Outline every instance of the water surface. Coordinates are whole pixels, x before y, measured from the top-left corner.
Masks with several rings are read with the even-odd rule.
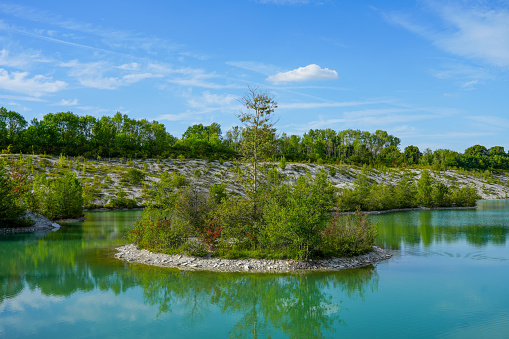
[[[345,271],[298,274],[256,274],[189,272],[124,263],[113,258],[114,247],[124,242],[122,234],[142,212],[137,211],[117,212],[89,212],[87,222],[67,225],[56,232],[0,237],[0,337],[10,338],[25,337],[50,338],[56,337],[173,337],[177,338],[278,337],[312,338],[317,337],[506,337],[509,332],[509,293],[506,286],[509,279],[509,252],[506,239],[509,232],[509,201],[482,201],[478,210],[413,211],[371,216],[379,228],[378,245],[395,251],[393,258],[378,265]]]

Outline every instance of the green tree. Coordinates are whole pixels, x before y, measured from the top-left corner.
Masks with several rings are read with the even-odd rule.
[[[226,132],[225,140],[226,144],[236,152],[239,146],[241,139],[243,127],[235,126]]]
[[[449,190],[448,186],[443,183],[439,182],[438,182],[433,185],[432,196],[433,206],[437,206],[441,207],[450,206],[451,204],[450,198],[449,195]]]
[[[327,180],[327,175],[324,171],[320,171],[313,181],[310,175],[298,177],[293,184],[283,184],[270,195],[269,201],[264,204],[263,218],[266,224],[263,230],[265,241],[269,242],[269,246],[275,249],[285,248],[298,254],[298,259],[308,259],[321,245],[321,232],[330,216],[330,211],[334,203],[334,189]]]
[[[494,146],[489,149],[489,156],[492,157],[497,156],[497,155],[502,157],[506,157],[507,155],[505,152],[504,147],[500,146]]]
[[[123,174],[123,180],[124,180],[133,185],[139,185],[145,178],[145,174],[141,171],[134,168],[129,168],[126,173]]]
[[[464,153],[466,156],[481,157],[487,156],[489,155],[489,151],[488,150],[485,146],[479,145],[474,145],[474,146],[467,148]]]
[[[0,107],[0,146],[6,147],[10,144],[15,145],[15,152],[21,150],[20,146],[21,146],[22,131],[27,127],[27,123],[23,116],[17,112],[11,111],[7,111],[7,109],[3,107]]]
[[[248,92],[242,97],[241,102],[247,109],[247,112],[242,112],[237,116],[244,126],[241,144],[241,154],[252,164],[252,181],[253,203],[253,209],[256,209],[257,192],[259,184],[259,163],[268,157],[269,153],[274,149],[275,131],[274,125],[278,122],[274,120],[274,111],[278,107],[272,96],[265,92],[259,92],[257,88],[249,88]]]
[[[74,173],[67,173],[61,178],[55,180],[49,184],[49,187],[43,199],[42,214],[52,220],[81,217],[83,213],[83,195],[81,183],[79,182]]]
[[[421,154],[418,147],[416,146],[411,145],[404,148],[404,156],[408,164],[418,164],[421,156]]]
[[[432,197],[433,189],[433,179],[430,174],[428,170],[424,170],[421,172],[421,176],[417,183],[417,200],[418,204],[427,207],[433,206],[433,195]]]
[[[16,204],[17,198],[14,185],[2,164],[0,164],[0,228],[29,226],[31,222],[24,218],[25,211],[22,207]]]

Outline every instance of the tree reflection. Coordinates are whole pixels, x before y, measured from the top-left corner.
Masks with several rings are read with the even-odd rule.
[[[146,303],[159,307],[159,312],[171,312],[173,307],[178,307],[179,312],[187,315],[189,326],[193,326],[210,312],[211,305],[218,307],[223,313],[241,315],[241,319],[235,324],[229,335],[234,338],[257,337],[271,337],[271,332],[280,331],[290,337],[323,337],[325,333],[334,331],[335,325],[342,323],[340,316],[340,301],[333,301],[332,295],[326,291],[340,291],[350,298],[355,297],[363,298],[365,291],[377,289],[378,283],[378,276],[374,267],[367,267],[349,271],[339,272],[292,274],[277,275],[273,274],[234,274],[179,271],[135,265],[132,273],[138,277],[138,283],[142,287]]]
[[[502,246],[506,244],[509,227],[508,221],[504,218],[490,218],[484,219],[477,216],[474,211],[417,211],[413,212],[405,212],[373,216],[372,220],[378,223],[378,234],[377,243],[384,248],[400,249],[401,244],[417,245],[421,244],[428,247],[435,243],[444,243],[448,244],[464,240],[469,244],[478,247],[484,247],[489,244]]]
[[[106,267],[97,252],[121,242],[118,236],[123,228],[131,224],[133,219],[124,223],[122,227],[118,226],[119,220],[113,223],[109,220],[115,212],[109,215],[92,217],[87,223],[70,224],[62,228],[57,232],[5,235],[0,238],[0,302],[7,298],[11,298],[19,294],[26,285],[31,289],[39,288],[44,295],[69,296],[78,291],[90,291],[96,288],[105,289],[110,289],[118,293],[135,284],[136,279],[132,277],[115,277],[122,266],[120,262],[114,261],[113,267]]]
[[[20,294],[26,286],[29,290],[39,289],[43,295],[68,297],[77,292],[112,291],[117,295],[135,287],[141,288],[145,303],[158,308],[160,314],[169,313],[175,310],[184,315],[189,327],[195,327],[209,316],[212,308],[239,319],[230,330],[231,338],[258,337],[268,337],[275,333],[281,332],[290,337],[320,337],[332,332],[342,321],[340,314],[341,297],[363,298],[367,291],[376,289],[378,285],[378,276],[374,267],[338,272],[290,274],[254,274],[193,272],[131,264],[124,266],[123,262],[113,259],[113,252],[104,253],[113,244],[112,233],[121,231],[114,228],[90,228],[86,226],[69,226],[58,232],[53,232],[38,240],[31,235],[20,235],[4,238],[0,247],[0,303]]]

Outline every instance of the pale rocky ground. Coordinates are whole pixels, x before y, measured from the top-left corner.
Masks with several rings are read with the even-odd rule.
[[[389,252],[374,245],[372,252],[360,256],[345,258],[335,258],[310,261],[280,260],[258,259],[225,259],[205,257],[194,257],[182,255],[170,255],[159,253],[155,253],[145,250],[140,250],[133,244],[128,244],[117,248],[116,258],[128,262],[134,262],[156,266],[176,268],[183,270],[203,270],[223,272],[248,272],[252,273],[265,272],[277,273],[304,270],[338,270],[354,268],[375,264],[378,262],[388,259],[393,256]]]
[[[50,177],[58,175],[64,171],[69,169],[74,172],[84,185],[96,189],[93,204],[103,206],[116,197],[119,191],[125,192],[127,198],[134,199],[140,204],[145,203],[144,190],[150,189],[154,182],[158,182],[162,173],[177,173],[183,176],[191,183],[203,190],[208,190],[210,184],[225,183],[229,192],[235,194],[243,194],[242,186],[238,182],[237,178],[238,168],[245,174],[247,165],[238,162],[226,161],[222,162],[197,159],[148,159],[144,160],[104,159],[99,160],[71,159],[60,159],[56,157],[23,155],[26,167],[32,167],[34,172],[45,173]],[[482,199],[492,200],[509,198],[509,173],[476,173],[457,170],[438,171],[430,171],[433,177],[449,186],[454,185],[461,187],[467,185],[474,186]],[[335,171],[334,176],[328,175],[329,181],[337,188],[352,188],[357,177],[361,171],[359,167],[343,165],[328,165],[293,163],[287,163],[284,171],[278,167],[278,163],[267,163],[264,165],[276,168],[289,183],[297,177],[309,173],[313,177],[321,170],[325,170],[327,174],[332,167]],[[369,169],[369,178],[379,183],[396,183],[405,171],[410,173],[416,181],[420,178],[421,169],[409,169],[387,168],[382,170],[376,169]],[[122,175],[130,168],[135,168],[145,173],[146,177],[142,184],[135,186],[121,181]],[[30,158],[31,165],[27,165],[27,158]],[[14,155],[1,155],[1,157],[11,157]]]

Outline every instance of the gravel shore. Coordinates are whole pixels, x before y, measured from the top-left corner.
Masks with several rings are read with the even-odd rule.
[[[376,246],[373,246],[373,251],[369,253],[359,256],[347,258],[335,258],[310,261],[280,260],[254,259],[225,259],[201,257],[196,257],[181,255],[170,255],[158,253],[154,253],[147,250],[138,249],[135,244],[129,244],[117,248],[116,258],[128,262],[133,262],[156,266],[176,268],[183,270],[204,270],[220,272],[247,272],[260,273],[258,272],[273,273],[288,272],[302,270],[338,270],[361,267],[374,264],[392,257],[390,253]]]

